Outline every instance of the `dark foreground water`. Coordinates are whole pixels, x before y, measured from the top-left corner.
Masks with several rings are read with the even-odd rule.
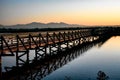
[[[66,64],[59,68],[54,71],[53,71],[48,75],[42,78],[42,80],[98,80],[96,79],[98,71],[100,71],[100,70],[104,72],[105,72],[106,75],[110,77],[109,78],[108,80],[120,80],[120,36],[115,36],[117,37],[112,37],[106,41],[107,42],[97,44],[91,47],[90,49],[86,50],[85,51],[85,52],[78,56],[76,57],[78,58],[73,59],[70,61],[66,63]],[[3,62],[2,68],[4,68],[4,66],[9,66],[7,65],[11,66],[16,64],[15,63],[14,58],[7,57],[3,57],[2,60],[2,64]],[[37,75],[36,80],[38,80],[39,76],[38,77]],[[5,70],[3,69],[2,69],[3,71]]]

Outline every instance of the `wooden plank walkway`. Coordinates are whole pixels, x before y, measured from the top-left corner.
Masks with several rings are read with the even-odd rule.
[[[8,53],[9,51],[11,54],[11,56],[14,52],[18,51],[31,49],[35,49],[36,47],[45,46],[57,44],[65,42],[71,41],[82,38],[90,36],[92,36],[91,34],[91,30],[86,29],[84,30],[77,30],[73,31],[55,32],[49,32],[51,33],[47,32],[45,33],[27,34],[17,35],[5,36],[1,36],[1,41],[0,45],[1,47],[0,51],[1,55],[4,55]]]

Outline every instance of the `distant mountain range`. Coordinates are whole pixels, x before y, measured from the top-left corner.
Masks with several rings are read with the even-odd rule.
[[[39,28],[58,28],[71,27],[83,27],[81,25],[73,24],[68,24],[63,22],[57,23],[53,22],[45,24],[46,23],[31,22],[33,23],[25,24],[20,24],[8,26],[0,25],[0,28],[8,28],[19,29],[23,28],[21,29],[26,29]]]

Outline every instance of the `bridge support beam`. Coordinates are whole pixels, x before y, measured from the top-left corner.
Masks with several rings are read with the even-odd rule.
[[[45,46],[42,46],[35,48],[35,59],[37,60],[41,58],[45,58],[43,57],[47,56],[47,47]]]
[[[17,67],[22,66],[24,64],[29,64],[29,60],[30,62],[29,57],[29,50],[25,51],[22,51],[16,52],[16,63]]]

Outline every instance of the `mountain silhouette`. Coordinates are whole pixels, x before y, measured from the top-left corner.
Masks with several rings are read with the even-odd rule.
[[[57,23],[53,22],[45,24],[46,23],[33,22],[32,23],[24,24],[11,25],[9,26],[0,25],[0,28],[8,28],[19,29],[23,28],[21,29],[26,29],[39,28],[57,28],[70,27],[81,27],[81,25],[73,24],[69,24],[62,22]]]

